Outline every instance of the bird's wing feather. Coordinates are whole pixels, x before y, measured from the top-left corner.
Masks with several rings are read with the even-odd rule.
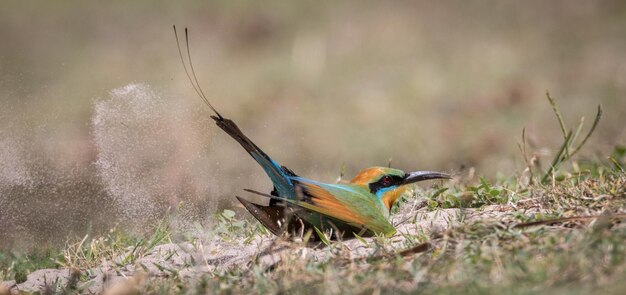
[[[389,235],[395,233],[395,229],[387,219],[387,216],[382,213],[386,210],[381,210],[383,205],[372,195],[358,187],[350,185],[341,185],[325,184],[298,177],[292,179],[297,188],[302,189],[300,199],[290,202],[299,206],[348,223],[357,227],[364,226],[374,232]]]

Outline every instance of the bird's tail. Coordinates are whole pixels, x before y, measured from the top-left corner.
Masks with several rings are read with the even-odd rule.
[[[289,176],[287,173],[291,173],[288,170],[286,171],[277,163],[273,160],[245,135],[232,120],[218,116],[211,116],[211,118],[215,120],[217,125],[240,144],[259,164],[270,178],[276,189],[279,196],[295,196],[294,188]]]
[[[288,169],[284,169],[274,161],[245,135],[232,120],[223,117],[210,103],[199,84],[194,70],[189,47],[188,29],[185,27],[185,38],[187,61],[189,64],[189,71],[181,49],[176,28],[177,27],[173,26],[179,53],[183,67],[188,78],[194,89],[203,102],[216,114],[210,118],[214,119],[217,125],[240,144],[259,164],[270,178],[280,196],[287,196],[291,198],[295,198],[295,192],[289,176],[291,173]]]

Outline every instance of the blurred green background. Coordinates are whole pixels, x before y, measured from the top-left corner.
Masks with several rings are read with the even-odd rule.
[[[64,241],[68,235],[105,230],[115,225],[138,228],[159,219],[168,206],[186,213],[189,222],[235,204],[234,195],[242,195],[242,188],[270,190],[269,182],[250,157],[207,118],[210,113],[194,93],[182,69],[171,25],[191,29],[191,48],[196,71],[208,97],[223,114],[232,119],[270,155],[299,174],[323,181],[335,181],[344,162],[348,178],[367,166],[384,165],[392,158],[392,166],[407,170],[439,170],[459,174],[470,168],[488,177],[518,173],[526,167],[518,150],[522,128],[526,128],[531,151],[541,158],[544,168],[563,139],[545,94],[548,89],[557,100],[566,121],[573,127],[583,115],[589,128],[598,103],[604,105],[605,116],[579,158],[604,159],[617,144],[626,144],[626,4],[622,1],[434,1],[430,2],[314,1],[2,1],[0,13],[0,246],[12,247]]]

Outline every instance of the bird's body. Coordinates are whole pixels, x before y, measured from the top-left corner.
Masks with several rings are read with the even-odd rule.
[[[255,159],[272,181],[274,188],[270,195],[250,191],[271,198],[269,206],[255,204],[238,197],[241,203],[263,224],[277,236],[286,232],[292,234],[301,234],[314,228],[335,230],[336,236],[370,235],[374,234],[393,235],[396,230],[389,221],[389,213],[394,203],[406,190],[408,184],[423,180],[449,178],[445,173],[423,171],[408,173],[398,169],[383,167],[375,167],[364,169],[347,184],[333,184],[317,182],[297,175],[289,169],[280,165],[272,159],[247,137],[241,131],[233,121],[218,114],[212,117],[218,126],[238,142]]]
[[[259,205],[238,197],[237,198],[251,214],[275,235],[289,234],[294,235],[302,235],[315,229],[334,231],[334,237],[350,237],[356,234],[361,236],[375,234],[392,235],[397,231],[389,221],[391,207],[407,188],[407,185],[421,180],[451,178],[445,173],[422,171],[408,173],[398,169],[383,167],[374,167],[363,170],[347,184],[335,184],[323,183],[301,177],[272,159],[244,134],[232,120],[225,118],[210,104],[199,85],[195,76],[188,47],[187,53],[193,79],[187,70],[179,45],[179,52],[189,79],[197,93],[216,115],[212,117],[220,128],[239,143],[256,161],[260,165],[272,182],[274,189],[269,195],[250,190],[249,191],[270,198],[269,206]]]

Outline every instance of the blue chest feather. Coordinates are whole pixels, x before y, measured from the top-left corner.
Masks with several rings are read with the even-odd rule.
[[[383,196],[388,192],[396,189],[398,187],[396,186],[392,186],[388,187],[379,189],[376,193],[377,198],[380,200],[382,200]]]

